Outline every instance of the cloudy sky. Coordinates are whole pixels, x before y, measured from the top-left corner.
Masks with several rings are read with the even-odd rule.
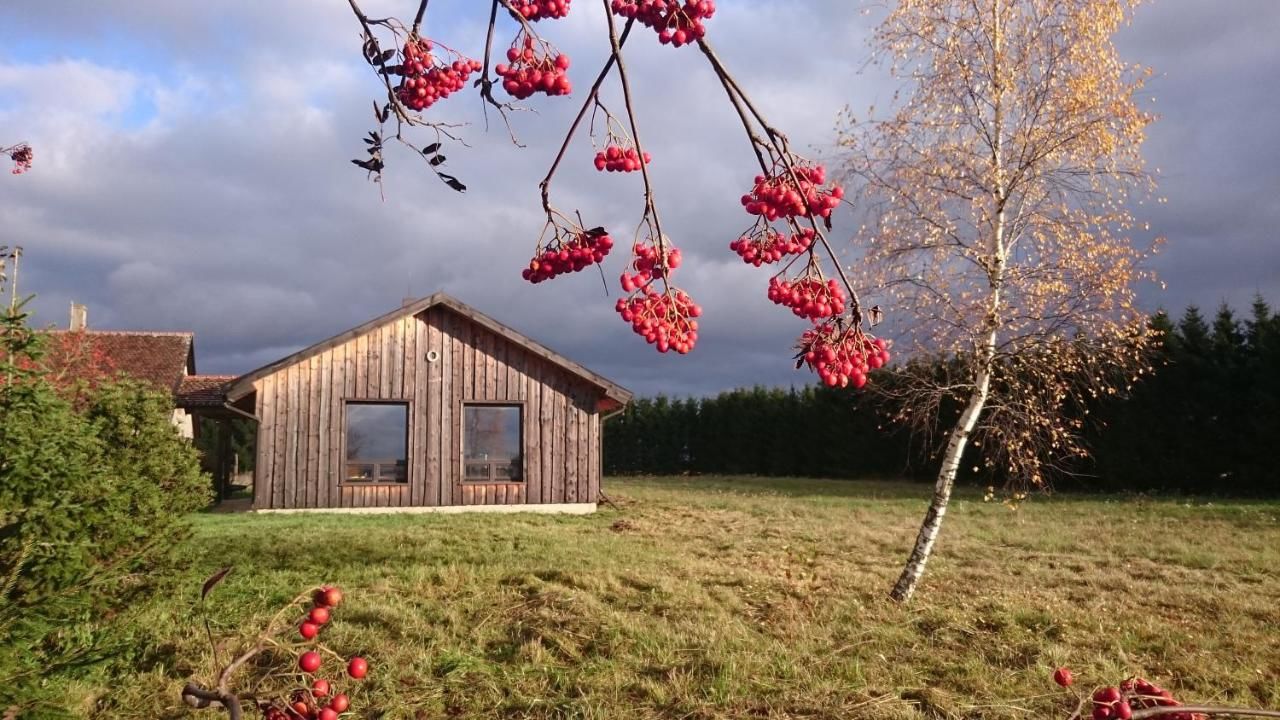
[[[652,169],[664,225],[689,258],[678,279],[706,308],[699,347],[689,357],[659,356],[612,312],[620,258],[609,258],[609,298],[598,274],[585,272],[533,287],[518,278],[542,224],[537,189],[578,101],[538,99],[513,119],[524,149],[513,146],[499,123],[486,132],[479,98],[467,92],[438,107],[440,119],[471,124],[461,131],[471,147],[450,147],[447,168],[471,188],[461,196],[440,185],[415,156],[392,149],[384,199],[348,160],[361,154],[361,137],[370,127],[377,80],[359,60],[357,24],[342,0],[216,0],[211,2],[46,0],[0,7],[0,145],[26,140],[36,148],[36,167],[28,176],[0,176],[0,243],[26,247],[22,290],[36,293],[37,322],[63,324],[71,300],[87,303],[92,328],[195,330],[199,371],[239,374],[396,307],[404,296],[444,290],[641,393],[700,394],[747,384],[801,384],[811,378],[791,369],[789,348],[801,327],[764,297],[765,276],[730,255],[726,243],[746,226],[737,199],[754,172],[739,125],[696,50],[659,47],[647,31],[630,44],[642,133],[655,158]],[[1157,69],[1149,91],[1162,118],[1151,130],[1147,153],[1168,203],[1141,211],[1169,243],[1155,265],[1168,287],[1144,289],[1146,306],[1245,305],[1256,291],[1280,305],[1280,27],[1280,2],[1159,0],[1143,8],[1119,40],[1126,58]],[[709,28],[724,57],[769,116],[814,155],[830,154],[837,111],[887,102],[891,88],[865,64],[873,19],[853,0],[724,0]],[[584,137],[574,145],[553,190],[555,201],[628,238],[642,210],[639,177],[597,174],[590,166],[591,147]],[[570,75],[581,92],[607,53],[598,3],[576,0],[570,18],[546,26],[546,34],[574,58]],[[471,0],[436,0],[427,20],[430,34],[475,57],[482,51],[485,13]],[[369,15],[412,15],[412,0],[365,0]]]

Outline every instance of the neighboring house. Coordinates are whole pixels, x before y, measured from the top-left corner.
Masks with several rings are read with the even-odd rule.
[[[226,407],[223,389],[235,377],[223,375],[196,375],[194,334],[190,332],[95,330],[87,328],[87,311],[85,306],[73,303],[68,330],[50,330],[49,364],[57,371],[85,378],[102,379],[119,374],[141,382],[173,397],[173,422],[183,437],[194,440],[200,432],[200,418],[204,417],[219,421],[214,427],[217,434],[216,453],[204,459],[204,467],[213,475],[220,498],[230,491],[232,466],[225,421],[238,415],[234,409]]]
[[[84,305],[72,304],[69,329],[46,331],[55,341],[49,349],[51,363],[66,372],[87,376],[100,377],[119,373],[166,393],[174,399],[173,422],[184,437],[193,438],[197,430],[194,415],[195,408],[186,397],[190,387],[202,387],[209,376],[196,376],[194,334],[190,332],[92,330],[87,328],[87,313]]]
[[[258,419],[253,506],[257,510],[484,507],[495,510],[535,509],[580,512],[593,511],[600,491],[602,417],[626,406],[632,393],[445,294],[407,302],[400,308],[234,380],[220,397],[216,386],[208,400]]]

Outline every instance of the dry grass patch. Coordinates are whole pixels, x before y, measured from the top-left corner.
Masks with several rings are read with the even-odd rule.
[[[908,484],[726,478],[676,479],[634,478],[607,483],[618,506],[588,517],[520,516],[201,516],[189,597],[167,599],[131,618],[147,652],[117,667],[116,692],[99,697],[96,717],[190,718],[175,700],[188,674],[206,672],[207,648],[191,623],[196,579],[226,560],[238,569],[217,592],[214,625],[224,630],[261,620],[303,585],[329,580],[342,585],[350,598],[328,640],[333,646],[366,654],[373,664],[367,703],[387,718],[1065,718],[1065,707],[1048,679],[1053,666],[1068,663],[1083,678],[1114,679],[1140,671],[1188,698],[1280,708],[1280,504],[1065,497],[1038,499],[1015,512],[963,492],[955,503],[924,585],[914,604],[903,608],[885,600],[924,508],[928,488]]]

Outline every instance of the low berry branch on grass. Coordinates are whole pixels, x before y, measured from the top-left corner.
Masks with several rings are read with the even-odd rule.
[[[1142,720],[1146,718],[1159,718],[1163,720],[1204,720],[1211,716],[1259,717],[1280,717],[1280,711],[1210,705],[1187,705],[1174,698],[1171,692],[1146,679],[1136,676],[1128,678],[1117,685],[1098,687],[1083,695],[1073,688],[1074,678],[1070,669],[1063,667],[1053,673],[1053,681],[1069,691],[1078,703],[1068,720]]]
[[[336,720],[349,710],[355,686],[344,690],[345,681],[317,677],[327,657],[343,665],[348,679],[359,681],[366,677],[369,663],[362,657],[345,658],[318,641],[318,636],[331,621],[335,610],[345,600],[340,589],[330,586],[322,586],[301,593],[280,609],[242,652],[218,671],[216,681],[209,687],[193,679],[184,686],[181,696],[184,703],[198,710],[213,707],[226,710],[231,720],[243,719],[246,704],[260,713],[264,720]],[[201,608],[210,591],[228,575],[230,567],[208,578],[202,589]],[[311,604],[294,631],[289,629],[288,616],[301,611]],[[249,662],[253,661],[250,677],[241,677]],[[215,665],[218,653],[210,632]],[[296,639],[288,638],[296,631]]]

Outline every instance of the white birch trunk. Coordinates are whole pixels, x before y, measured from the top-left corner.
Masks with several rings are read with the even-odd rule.
[[[1005,213],[1006,189],[1003,168],[1003,118],[1001,94],[1002,37],[1000,19],[1002,0],[995,0],[992,7],[993,38],[992,47],[992,72],[994,80],[992,167],[993,175],[992,198],[995,210],[995,219],[991,240],[988,274],[990,294],[985,321],[986,331],[977,350],[977,362],[973,390],[965,409],[952,429],[935,485],[934,494],[905,567],[890,593],[890,597],[899,602],[906,602],[912,597],[931,557],[946,512],[965,448],[988,400],[998,336],[1002,283],[1006,257],[1005,228]]]

